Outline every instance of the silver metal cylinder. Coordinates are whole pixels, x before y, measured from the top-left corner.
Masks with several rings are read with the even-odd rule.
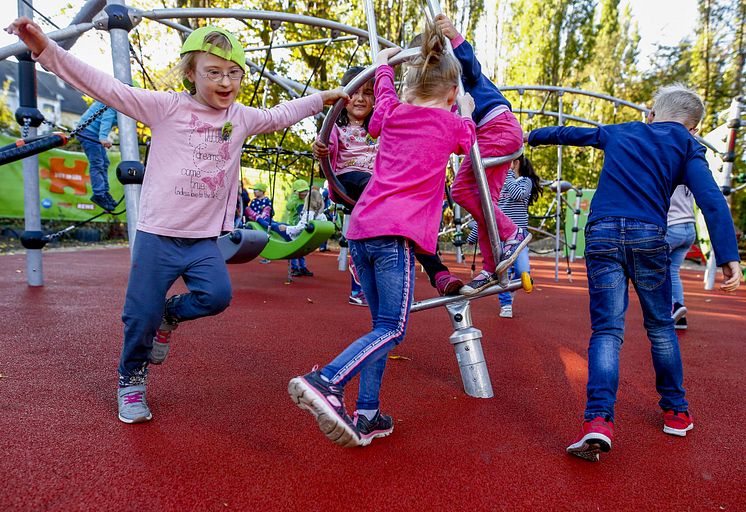
[[[465,393],[470,396],[478,398],[492,398],[494,395],[481,344],[482,332],[472,326],[469,300],[445,305],[455,330],[449,339],[454,348],[461,375]]]
[[[129,44],[128,34],[126,30],[120,29],[110,29],[110,36],[112,51],[113,72],[115,77],[124,83],[131,84],[131,74]],[[118,112],[118,122],[120,138],[120,148],[122,161],[136,161],[140,160],[135,120]],[[140,200],[141,185],[137,184],[124,185],[127,216],[127,225],[130,250],[134,244]],[[124,0],[108,0],[107,5],[125,5]]]

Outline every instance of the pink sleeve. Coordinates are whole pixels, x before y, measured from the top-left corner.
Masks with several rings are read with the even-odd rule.
[[[470,151],[476,140],[476,126],[471,118],[467,118],[459,117],[459,124],[456,129],[457,139],[457,149],[456,154],[469,154]]]
[[[329,145],[328,145],[330,153],[329,157],[331,162],[332,170],[336,172],[338,164],[339,144],[339,128],[335,125],[332,130],[330,134],[329,141]]]
[[[319,93],[285,102],[268,109],[259,109],[241,105],[241,116],[247,127],[249,135],[273,132],[290,126],[309,116],[316,114],[323,109],[323,101]]]
[[[378,138],[381,132],[383,120],[394,108],[400,104],[394,84],[394,71],[392,67],[387,65],[382,65],[377,68],[374,90],[376,103],[375,104],[374,112],[369,124],[368,133],[374,138]]]
[[[459,46],[465,41],[465,38],[460,34],[456,34],[458,35],[454,38],[450,40],[452,47],[454,50]]]
[[[72,86],[108,106],[149,126],[157,124],[160,119],[165,119],[171,115],[171,108],[176,102],[176,95],[171,93],[151,91],[131,87],[124,84],[110,75],[94,68],[63,49],[51,40],[49,44],[45,50],[38,55],[33,55],[34,59]]]

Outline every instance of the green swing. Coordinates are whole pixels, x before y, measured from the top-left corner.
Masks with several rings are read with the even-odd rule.
[[[323,242],[329,239],[335,230],[334,224],[329,221],[310,221],[303,232],[295,240],[287,241],[280,235],[274,231],[270,231],[269,241],[260,254],[260,257],[270,260],[295,259],[303,257],[311,253],[320,247]],[[253,229],[266,232],[266,229],[256,222],[247,222],[247,226]]]

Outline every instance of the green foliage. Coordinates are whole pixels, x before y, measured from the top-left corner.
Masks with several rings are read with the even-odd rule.
[[[10,82],[6,81],[2,87],[2,93],[0,93],[0,133],[10,134],[16,136],[20,135],[19,127],[15,119],[14,113],[9,109],[7,99]]]

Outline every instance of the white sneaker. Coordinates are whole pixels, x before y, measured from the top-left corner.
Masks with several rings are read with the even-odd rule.
[[[503,305],[505,306],[501,306],[500,310],[499,317],[504,318],[512,318],[513,314],[512,305]]]

